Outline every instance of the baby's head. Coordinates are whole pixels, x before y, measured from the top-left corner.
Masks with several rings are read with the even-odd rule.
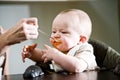
[[[91,34],[91,21],[88,15],[83,11],[76,9],[71,9],[63,11],[57,15],[53,21],[52,28],[52,32],[51,36],[50,41],[53,46],[61,51],[66,52],[68,51],[75,46],[81,43],[81,42],[83,43],[88,41]]]
[[[67,9],[69,10],[65,10],[58,14],[54,20],[53,23],[54,26],[54,22],[55,24],[57,19],[61,19],[61,23],[62,22],[66,23],[63,25],[66,25],[72,28],[74,29],[72,30],[74,30],[78,33],[81,38],[83,37],[85,40],[86,41],[88,41],[90,37],[92,29],[92,24],[90,18],[87,13],[81,10],[77,9]],[[59,24],[61,24],[60,22]]]

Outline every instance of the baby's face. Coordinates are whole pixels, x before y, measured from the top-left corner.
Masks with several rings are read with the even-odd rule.
[[[73,22],[71,22],[70,18],[69,20],[69,16],[63,15],[59,17],[54,20],[52,27],[52,32],[50,40],[51,43],[54,47],[63,52],[67,52],[68,51],[72,48],[79,43],[80,39],[80,37],[78,33],[76,32],[75,27],[73,27],[75,23]]]

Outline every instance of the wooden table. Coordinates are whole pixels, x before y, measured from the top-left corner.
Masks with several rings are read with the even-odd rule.
[[[78,74],[69,74],[71,75],[63,74],[59,74],[55,73],[49,74],[45,74],[42,76],[31,79],[24,79],[22,75],[23,74],[9,75],[3,76],[1,80],[120,80],[120,76],[114,75],[114,73],[109,71],[91,71],[89,72],[85,72]]]

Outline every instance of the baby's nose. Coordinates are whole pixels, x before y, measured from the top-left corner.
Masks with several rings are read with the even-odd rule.
[[[60,38],[61,37],[60,33],[57,33],[53,36],[56,38]]]

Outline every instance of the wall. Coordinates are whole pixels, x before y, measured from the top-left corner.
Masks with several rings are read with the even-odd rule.
[[[10,2],[6,3],[6,2],[0,4],[0,24],[7,27],[8,28],[15,24],[20,18],[25,17],[38,17],[39,22],[39,26],[41,30],[45,32],[48,35],[45,35],[41,33],[40,34],[38,39],[33,41],[27,41],[21,44],[16,45],[12,46],[10,54],[10,60],[9,58],[10,68],[10,74],[23,73],[27,66],[34,64],[33,62],[28,60],[24,63],[22,63],[21,56],[21,51],[24,45],[26,44],[37,43],[35,42],[39,43],[39,48],[43,48],[42,44],[43,45],[45,43],[49,45],[49,39],[48,41],[51,31],[51,24],[54,17],[61,11],[65,9],[72,8],[76,8],[81,9],[87,12],[91,18],[93,23],[93,32],[91,38],[100,40],[106,43],[115,49],[119,52],[120,52],[120,36],[119,31],[118,12],[118,1],[116,0],[93,0],[91,1],[70,2],[28,2],[22,2],[18,3],[14,2]],[[9,6],[9,10],[6,10],[6,6]],[[1,5],[5,7],[1,9]],[[19,8],[15,8],[18,7],[19,5]],[[3,11],[5,13],[2,13]],[[10,7],[11,6],[13,7]],[[2,9],[2,12],[1,11]]]
[[[69,3],[45,3],[33,4],[29,7],[31,7],[31,15],[33,16],[37,16],[39,18],[41,29],[47,33],[48,34],[50,34],[50,29],[48,28],[51,28],[51,24],[53,19],[58,13],[64,9],[72,8],[76,8],[81,9],[87,12],[91,18],[93,23],[93,32],[91,38],[100,40],[106,43],[114,48],[118,51],[120,52],[119,47],[120,49],[119,35],[119,31],[118,14],[117,1],[115,0],[96,0],[98,1],[93,1],[89,2],[85,1],[84,3],[84,1],[77,3],[79,2]],[[41,36],[40,39],[41,40],[41,38],[46,38]],[[42,41],[39,42],[41,42],[40,45],[42,42]],[[45,42],[44,40],[43,43]]]

